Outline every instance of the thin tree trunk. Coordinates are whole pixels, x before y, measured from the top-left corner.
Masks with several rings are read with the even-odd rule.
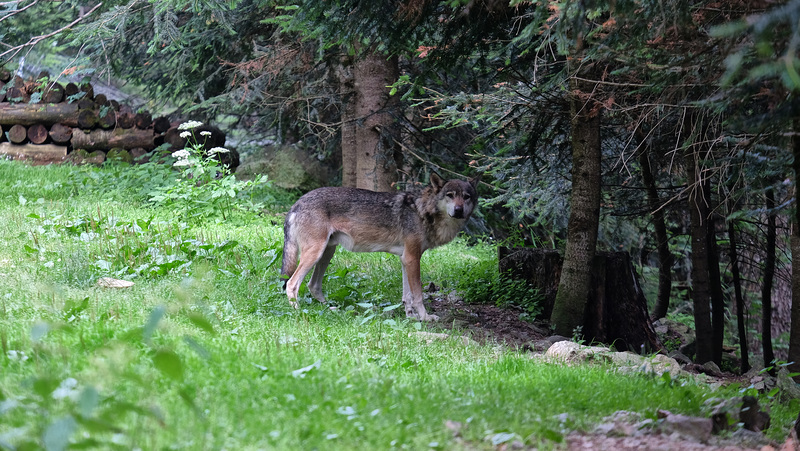
[[[671,291],[671,274],[673,263],[673,256],[669,249],[669,239],[665,222],[664,214],[658,194],[654,175],[653,175],[649,159],[649,148],[640,154],[639,160],[641,168],[643,182],[647,192],[648,204],[651,211],[659,263],[659,273],[657,297],[653,312],[651,316],[653,320],[665,317],[668,311]]]
[[[355,106],[356,104],[356,96],[354,83],[352,60],[350,57],[343,57],[337,71],[342,108],[341,113],[341,119],[342,125],[340,130],[341,142],[342,166],[342,186],[349,187],[357,187],[357,159],[356,118]]]
[[[765,264],[764,268],[762,292],[762,346],[765,366],[770,367],[775,358],[773,350],[771,330],[772,326],[772,292],[775,270],[776,234],[776,223],[773,210],[775,207],[774,192],[771,186],[765,190],[765,201],[768,214],[767,219]],[[770,371],[770,374],[776,374],[774,366]]]
[[[789,368],[792,373],[800,373],[800,208],[796,207],[792,225],[790,243],[792,254],[792,269],[791,284],[792,290],[791,321],[788,356]],[[795,179],[795,205],[798,206],[798,186],[800,186],[800,115],[793,120],[793,132],[791,142],[793,157],[792,167]],[[795,381],[800,383],[800,376],[796,376]]]
[[[590,293],[592,264],[596,249],[599,221],[601,186],[601,164],[600,113],[593,103],[580,98],[580,91],[591,92],[591,86],[583,90],[578,82],[573,82],[573,95],[570,102],[572,121],[572,191],[570,201],[570,212],[563,266],[551,317],[551,323],[558,334],[570,336],[583,324],[586,304]]]
[[[701,173],[696,159],[698,156],[694,147],[690,147],[686,155],[686,161],[688,180],[690,187],[688,206],[690,212],[691,226],[692,295],[694,311],[696,335],[696,350],[695,361],[702,364],[714,360],[714,336],[711,320],[711,312],[708,251],[708,224],[709,210]]]
[[[713,346],[713,361],[721,366],[723,349],[725,320],[725,303],[721,280],[721,276],[719,266],[719,255],[716,234],[716,221],[713,213],[709,211],[706,230],[707,236],[707,250],[709,290],[712,310]],[[703,187],[705,199],[711,200],[710,190],[707,182]]]
[[[738,241],[735,224],[733,220],[728,220],[729,255],[731,270],[737,314],[737,326],[740,345],[741,363],[740,371],[743,374],[750,370],[748,345],[745,320],[745,307],[741,284],[741,278],[739,270],[738,251],[737,247]]]

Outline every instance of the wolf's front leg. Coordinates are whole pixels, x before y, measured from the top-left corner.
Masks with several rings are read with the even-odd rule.
[[[421,321],[436,321],[440,318],[436,315],[432,315],[427,313],[423,304],[420,268],[420,254],[411,254],[407,251],[401,256],[403,287],[403,301],[405,310],[407,317],[419,319]]]

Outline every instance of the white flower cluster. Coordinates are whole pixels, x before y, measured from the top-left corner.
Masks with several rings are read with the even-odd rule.
[[[12,361],[24,362],[27,361],[29,357],[28,357],[24,351],[11,350],[7,350],[7,357]]]
[[[203,125],[203,123],[198,121],[188,121],[183,123],[178,126],[178,130],[192,130],[190,129],[196,128],[202,125]]]
[[[219,153],[220,154],[229,153],[229,150],[225,148],[221,147],[215,147],[208,150],[207,153],[210,156],[212,156]]]
[[[78,387],[78,381],[71,377],[69,377],[63,380],[57,389],[53,391],[51,396],[55,399],[62,399],[69,398],[76,402],[80,394]]]
[[[178,167],[185,166],[190,166],[191,164],[190,160],[188,159],[190,155],[189,151],[185,149],[182,149],[172,153],[172,156],[178,160],[172,165]]]

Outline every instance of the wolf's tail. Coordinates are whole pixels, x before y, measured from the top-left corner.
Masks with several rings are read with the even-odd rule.
[[[281,272],[281,277],[284,281],[284,287],[289,278],[294,274],[298,264],[298,254],[299,248],[293,225],[294,213],[290,212],[287,216],[284,225],[284,241]]]

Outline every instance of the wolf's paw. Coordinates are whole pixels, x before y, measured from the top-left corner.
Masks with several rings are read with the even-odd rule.
[[[295,309],[299,309],[299,305],[297,301],[295,300],[290,299],[289,301],[291,306]]]
[[[420,314],[416,314],[412,316],[410,316],[421,321],[429,322],[430,321],[438,321],[440,316],[424,313]]]

